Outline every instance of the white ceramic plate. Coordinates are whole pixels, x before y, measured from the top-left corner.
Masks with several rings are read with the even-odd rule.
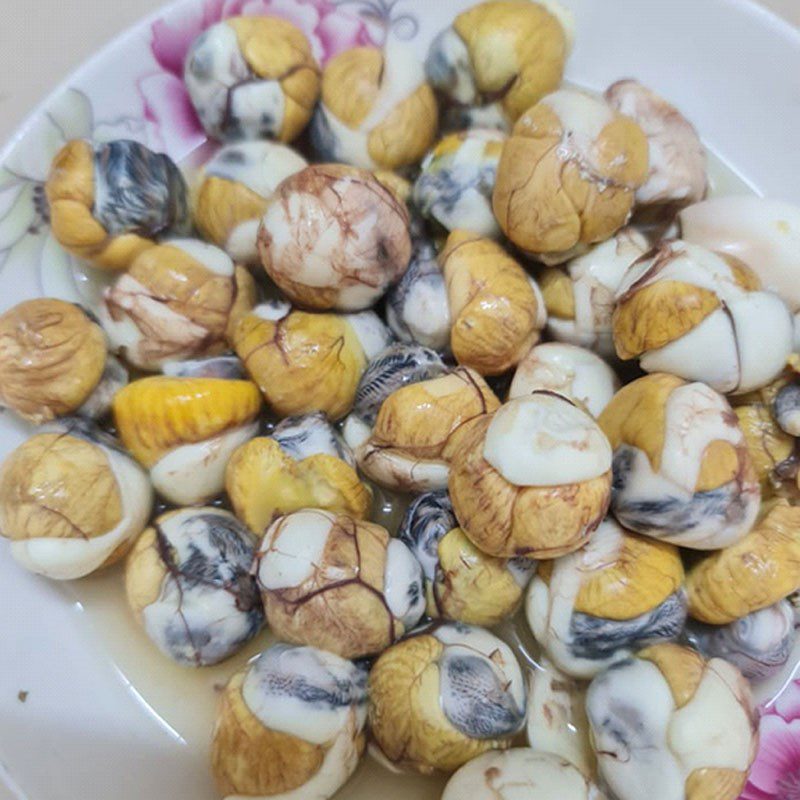
[[[213,800],[206,757],[215,689],[258,644],[232,664],[201,673],[181,669],[158,656],[125,614],[119,570],[69,586],[58,586],[21,571],[0,544],[0,779],[11,797],[47,800],[110,798],[117,800]],[[44,293],[80,298],[84,291],[72,262],[51,239],[41,209],[41,187],[52,155],[67,137],[136,138],[180,161],[203,146],[204,138],[191,112],[179,77],[182,55],[196,33],[224,16],[266,13],[288,17],[308,34],[321,61],[348,47],[396,36],[413,42],[423,57],[430,39],[472,0],[180,0],[112,42],[72,76],[26,123],[0,157],[0,312],[25,298]],[[800,203],[800,33],[747,0],[563,0],[577,15],[576,47],[568,66],[568,80],[598,90],[619,78],[633,75],[671,99],[694,121],[711,149],[757,192]],[[787,687],[762,719],[762,754],[745,797],[749,800],[800,798],[800,686],[786,675],[766,692]],[[356,800],[436,796],[436,785],[365,768],[340,797]],[[27,435],[24,426],[5,413],[0,419],[0,458]]]

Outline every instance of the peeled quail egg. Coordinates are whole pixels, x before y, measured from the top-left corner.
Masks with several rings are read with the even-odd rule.
[[[126,455],[115,440],[85,420],[73,418],[46,425],[9,455],[0,470],[0,528],[4,537],[11,540],[10,552],[13,558],[30,571],[55,579],[71,579],[83,577],[122,558],[147,524],[153,500],[151,487],[146,475],[136,463]]]
[[[191,45],[184,65],[184,80],[195,111],[208,135],[219,140],[271,138],[286,142],[294,140],[308,123],[319,95],[320,79],[319,68],[312,54],[310,43],[299,29],[284,19],[270,16],[242,16],[225,19],[205,30]]]
[[[312,452],[300,458],[289,454],[275,438],[259,437],[246,442],[233,453],[227,465],[225,486],[237,517],[243,521],[251,531],[262,534],[277,517],[307,508],[318,508],[361,519],[368,516],[372,500],[372,494],[369,488],[361,482],[354,468],[342,459],[327,452]]]
[[[318,509],[306,509],[279,518],[267,530],[257,556],[255,571],[262,592],[267,619],[272,632],[285,641],[322,647],[344,657],[357,658],[380,653],[419,622],[424,608],[421,568],[411,552],[400,540],[390,538],[385,528],[372,523]]]
[[[777,200],[750,195],[715,197],[684,209],[679,216],[682,239],[686,241],[739,259],[757,274],[766,289],[776,292],[787,304],[795,319],[795,349],[800,348],[800,284],[796,279],[800,256],[800,206]]]
[[[382,351],[370,362],[359,383],[352,413],[346,418],[343,429],[344,437],[352,448],[362,444],[368,437],[383,403],[392,393],[405,386],[424,381],[446,374],[449,370],[436,352],[417,345],[395,344]]]
[[[361,378],[370,360],[390,343],[391,335],[378,316],[371,311],[348,315],[313,314],[262,304],[240,319],[232,332],[232,341],[248,372],[258,384],[272,409],[281,416],[304,414],[319,411],[323,412],[332,420],[339,420],[351,410]]]
[[[581,550],[551,562],[541,563],[528,592],[526,603],[527,621],[536,639],[557,666],[571,676],[585,679],[593,677],[611,664],[624,659],[641,647],[676,639],[683,629],[687,613],[683,566],[677,547],[628,533],[609,516],[597,529],[588,543]]]
[[[565,62],[572,44],[574,21],[573,14],[554,1],[525,3],[490,0],[474,6],[458,15],[451,26],[442,31],[432,42],[426,61],[426,70],[429,81],[451,107],[447,115],[451,123],[468,122],[506,128],[546,94],[557,89],[562,79]]]
[[[436,771],[451,772],[482,753],[509,747],[513,736],[524,727],[526,694],[523,676],[511,648],[488,631],[459,623],[448,623],[421,630],[386,650],[373,666],[368,683],[370,729],[379,755],[394,767],[428,774]]]
[[[406,386],[395,391],[383,402],[372,430],[366,428],[358,441],[352,440],[360,470],[374,481],[387,488],[405,492],[445,489],[447,485],[451,449],[462,427],[471,420],[493,411],[499,406],[499,401],[480,375],[466,368],[458,368],[446,375]]]
[[[136,258],[128,271],[120,276],[104,293],[100,313],[100,320],[114,349],[123,355],[127,361],[143,370],[156,371],[167,362],[213,355],[227,350],[226,334],[241,316],[255,305],[257,294],[255,283],[246,269],[235,265],[226,253],[215,246],[193,239],[175,239],[151,248]]]
[[[257,387],[248,381],[207,378],[177,378],[154,376],[133,382],[115,396],[113,406],[115,424],[125,446],[149,472],[153,485],[161,495],[171,502],[182,505],[202,504],[221,493],[224,487],[225,470],[232,453],[242,444],[257,434],[258,418],[262,403]]]
[[[322,78],[322,95],[312,123],[312,140],[319,160],[348,163],[364,169],[393,170],[418,163],[434,141],[438,124],[438,110],[433,91],[426,81],[423,67],[411,46],[395,39],[387,43],[383,49],[371,46],[356,47],[338,54],[326,64]]]
[[[258,249],[266,272],[291,301],[307,308],[320,310],[358,311],[372,306],[406,270],[411,254],[408,211],[404,205],[369,172],[339,164],[311,166],[284,181],[270,200],[263,216],[258,236]]]
[[[398,283],[391,287],[387,295],[387,321],[392,331],[401,341],[419,344],[442,353],[449,349],[451,325],[446,286],[434,243],[424,239],[417,242],[407,270]]]
[[[595,784],[587,778],[569,761],[549,753],[542,753],[526,748],[515,748],[501,752],[495,751],[482,754],[461,767],[450,779],[442,796],[442,800],[518,800],[523,797],[528,800],[602,800],[603,796]]]
[[[71,140],[55,156],[45,187],[53,235],[66,250],[98,267],[111,270],[125,270],[135,258],[154,244],[154,240],[164,235],[179,235],[188,231],[188,206],[186,185],[180,171],[167,155],[154,153],[138,142],[123,140],[94,144],[81,140]]]
[[[748,680],[761,680],[780,672],[788,661],[796,640],[795,617],[794,608],[787,599],[776,604],[754,612],[726,625],[715,626],[691,621],[687,631],[690,642],[707,657],[721,658],[735,665]]]
[[[642,259],[629,270],[618,290],[616,307],[613,318],[613,334],[617,353],[623,360],[638,359],[641,367],[648,372],[668,372],[690,380],[701,380],[723,393],[744,393],[767,385],[781,373],[792,350],[792,319],[786,306],[777,295],[763,290],[756,274],[741,262],[682,241],[664,243],[646,259]]]
[[[312,648],[275,644],[230,679],[222,694],[213,733],[211,748],[211,765],[218,791],[228,800],[251,798],[278,797],[282,800],[328,800],[354,773],[365,747],[364,727],[366,719],[366,669],[330,653]]]
[[[616,293],[628,268],[649,250],[647,239],[639,232],[631,227],[625,228],[608,241],[592,247],[586,254],[571,260],[562,268],[551,268],[540,272],[538,281],[548,313],[547,330],[555,340],[592,349],[605,359],[616,357],[612,332],[612,320]]]
[[[636,121],[648,137],[650,161],[648,180],[636,191],[636,204],[641,207],[660,207],[672,210],[701,201],[708,190],[707,161],[705,150],[694,126],[671,104],[652,90],[635,80],[628,79],[615,82],[605,91],[605,98],[614,109]]]
[[[498,131],[483,129],[473,129],[448,135],[439,142],[424,160],[413,190],[413,201],[423,216],[443,226],[446,230],[465,229],[479,235],[491,238],[499,236],[500,230],[493,213],[491,200],[505,136]]]
[[[748,684],[736,667],[720,659],[706,660],[695,651],[672,644],[661,644],[642,651],[635,657],[615,665],[594,679],[588,691],[586,704],[600,775],[618,800],[640,800],[645,797],[655,800],[735,800],[743,788],[756,753],[758,719]]]
[[[645,134],[633,120],[618,113],[601,98],[573,89],[560,89],[527,110],[517,122],[504,148],[499,166],[493,199],[493,208],[502,230],[515,245],[548,264],[561,263],[586,251],[589,246],[607,240],[626,224],[633,208],[635,192],[646,181],[648,166],[648,143]]]
[[[634,531],[692,549],[715,549],[735,543],[748,533],[758,513],[760,489],[744,437],[736,416],[724,397],[702,383],[688,383],[675,376],[659,373],[636,380],[621,389],[600,416],[599,422],[614,448],[614,476],[612,511],[622,524]]]
[[[433,618],[444,618],[482,626],[494,626],[514,614],[522,599],[523,593],[535,569],[535,563],[526,559],[503,559],[489,556],[476,548],[459,528],[447,492],[433,492],[418,496],[409,506],[398,531],[398,538],[406,543],[422,566],[427,600],[427,615]]]
[[[11,409],[29,422],[39,424],[74,413],[90,416],[101,416],[108,407],[108,396],[127,382],[127,375],[121,365],[107,355],[106,340],[101,328],[77,306],[57,299],[38,298],[18,304],[0,316],[0,405]]]
[[[532,348],[517,367],[509,392],[509,400],[540,390],[545,390],[560,394],[583,405],[594,417],[598,417],[620,386],[619,379],[609,365],[593,352],[569,344],[547,343]]]
[[[287,146],[272,141],[246,141],[231,143],[221,148],[204,166],[198,178],[194,194],[194,222],[203,238],[223,249],[236,261],[249,264],[258,262],[257,239],[258,226],[267,206],[268,200],[282,181],[305,168],[308,164],[303,157]]]
[[[493,414],[486,414],[464,427],[452,454],[449,475],[449,491],[460,526],[476,547],[489,554],[502,557],[554,558],[576,550],[586,542],[606,515],[611,492],[611,447],[595,421],[566,398],[547,392],[537,392],[508,402]]]
[[[125,582],[128,602],[137,620],[160,651],[179,663],[190,666],[205,666],[215,664],[234,654],[262,628],[264,617],[259,591],[250,571],[255,551],[255,539],[230,513],[216,508],[194,508],[171,511],[158,517],[137,541],[126,563]]]
[[[738,542],[710,554],[693,565],[686,576],[690,615],[695,619],[714,625],[724,625],[767,607],[787,597],[800,589],[800,507],[790,505],[786,499],[776,499],[763,504],[759,518],[750,532]]]
[[[546,312],[543,299],[535,282],[513,258],[497,243],[463,230],[455,230],[449,237],[440,259],[447,289],[449,309],[452,322],[450,342],[453,354],[460,365],[469,367],[483,375],[500,375],[518,364],[533,345],[537,343],[546,322]]]

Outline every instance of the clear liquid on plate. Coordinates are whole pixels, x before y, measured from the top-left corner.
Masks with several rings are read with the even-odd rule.
[[[136,701],[142,705],[142,713],[151,714],[187,751],[199,774],[208,774],[208,800],[216,797],[208,768],[208,752],[218,693],[232,674],[274,640],[265,630],[241,653],[216,667],[195,669],[179,666],[161,654],[134,621],[125,599],[122,564],[94,576],[63,585],[62,589],[70,599],[79,603],[83,616],[98,644],[98,650],[105,654],[124,679]],[[357,773],[337,796],[337,800],[362,800],[379,797],[383,800],[439,800],[446,779],[393,774],[366,756]],[[752,193],[752,188],[721,160],[711,155],[710,172],[714,194]],[[379,496],[376,501],[376,521],[395,531],[402,509],[389,497]],[[766,683],[758,692],[760,702],[775,695],[788,678],[784,675]],[[800,650],[793,654],[792,664],[800,657]],[[194,795],[193,800],[206,800],[206,796]]]

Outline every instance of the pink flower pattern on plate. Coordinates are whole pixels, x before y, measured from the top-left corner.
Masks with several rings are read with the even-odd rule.
[[[739,800],[800,800],[800,679],[790,683],[774,703],[763,708],[760,726],[760,747],[747,784]]]
[[[329,0],[206,0],[202,3],[187,7],[153,23],[151,27],[151,52],[160,69],[139,79],[138,88],[143,100],[145,118],[155,131],[164,149],[171,154],[192,152],[207,139],[194,111],[183,83],[183,63],[191,44],[202,31],[222,20],[234,16],[272,15],[286,19],[302,30],[309,39],[317,60],[323,64],[330,58],[349,48],[377,43],[364,18]]]

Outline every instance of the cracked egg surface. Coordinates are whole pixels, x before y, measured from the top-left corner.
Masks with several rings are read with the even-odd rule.
[[[555,561],[541,564],[527,594],[526,613],[528,624],[535,637],[558,668],[574,678],[589,679],[610,665],[626,658],[643,647],[679,638],[686,620],[687,607],[683,567],[677,547],[632,534],[624,529],[610,516],[598,528],[584,548]]]
[[[474,546],[459,527],[447,492],[429,492],[416,497],[409,506],[398,530],[398,538],[406,543],[422,566],[426,593],[426,614],[432,618],[443,618],[491,628],[512,616],[521,603],[524,591],[536,568],[536,563],[525,558],[505,559],[489,556]]]
[[[369,46],[355,47],[336,56],[328,62],[323,72],[321,101],[316,110],[311,131],[314,148],[319,161],[341,162],[371,170],[396,170],[419,162],[434,142],[438,123],[438,109],[432,89],[426,80],[422,64],[407,44],[391,39],[383,48]]]
[[[637,359],[646,372],[668,372],[690,380],[702,381],[721,392],[740,394],[768,385],[782,372],[792,351],[793,339],[793,321],[786,304],[775,294],[764,290],[757,274],[736,258],[715,253],[682,241],[666,241],[628,271],[618,290],[613,318],[613,333],[617,354],[624,360]]]
[[[102,381],[108,358],[106,340],[101,328],[78,307],[56,299],[43,298],[26,301],[13,307],[0,316],[0,403],[31,423],[40,424],[74,413],[87,403]]]
[[[348,658],[358,658],[379,653],[411,629],[419,620],[424,610],[421,568],[409,549],[379,525],[317,509],[306,509],[278,518],[267,531],[258,552],[255,568],[269,626],[276,635],[285,641],[321,647]]]
[[[565,62],[571,48],[574,29],[574,19],[571,13],[557,2],[540,2],[520,3],[513,0],[488,0],[458,14],[452,26],[443,30],[432,42],[426,61],[427,78],[448,104],[446,121],[471,123],[462,127],[479,127],[482,123],[504,129],[512,124],[529,108],[547,94],[558,88],[562,78]]]
[[[370,478],[386,488],[407,492],[443,489],[447,486],[450,460],[456,444],[467,429],[469,422],[498,408],[501,403],[480,375],[470,369],[461,367],[444,376],[402,387],[391,394],[383,403],[370,434],[355,449],[360,469]]]
[[[504,148],[499,167],[493,198],[493,208],[501,229],[516,246],[546,263],[558,264],[611,237],[628,222],[633,206],[636,190],[646,181],[648,166],[648,142],[641,128],[630,118],[618,113],[602,99],[578,90],[560,89],[526,110],[516,123]],[[530,208],[537,208],[539,213],[531,215]]]
[[[287,146],[276,142],[255,140],[230,143],[220,148],[204,166],[196,178],[193,193],[193,220],[203,238],[223,249],[237,262],[252,264],[258,262],[257,231],[269,199],[283,180],[303,170],[307,165],[305,158]]]
[[[370,172],[340,164],[312,165],[285,180],[267,204],[258,233],[258,248],[265,271],[293,303],[314,310],[359,311],[371,307],[405,271],[411,256],[408,211],[393,192],[383,186]]]
[[[219,248],[196,239],[174,239],[149,249],[136,258],[128,270],[105,291],[98,315],[113,349],[133,365],[144,371],[158,371],[166,363],[216,355],[228,351],[227,335],[239,318],[256,304],[257,288],[250,274]]]
[[[380,318],[372,311],[349,315],[316,314],[262,305],[240,319],[232,333],[232,342],[246,369],[261,390],[269,406],[280,416],[296,415],[321,412],[334,421],[343,418],[352,408],[360,382],[370,359],[390,343],[390,334]]]

